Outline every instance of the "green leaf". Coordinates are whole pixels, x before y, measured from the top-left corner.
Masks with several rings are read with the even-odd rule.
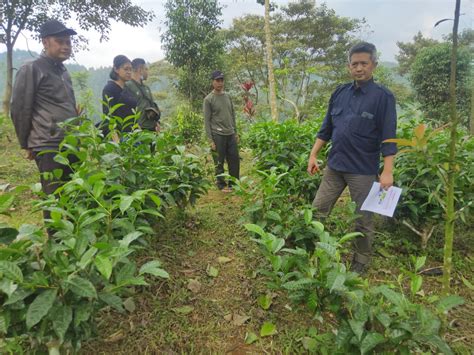
[[[365,354],[372,350],[373,349],[379,344],[384,342],[385,340],[384,336],[382,334],[375,332],[371,332],[365,336],[361,344],[361,354]]]
[[[86,322],[90,317],[93,309],[93,305],[90,303],[80,303],[82,304],[77,304],[75,305],[74,316],[74,327],[78,327],[82,322]]]
[[[245,224],[244,226],[248,231],[253,232],[257,234],[262,237],[265,236],[266,233],[265,232],[261,227],[255,224]]]
[[[312,222],[313,216],[312,210],[308,209],[307,208],[304,212],[304,217],[305,223],[309,225]]]
[[[271,336],[277,333],[276,325],[270,322],[265,322],[262,326],[260,330],[260,336],[263,337]]]
[[[177,313],[185,315],[191,313],[194,309],[194,307],[192,306],[181,306],[183,307],[178,307],[172,308],[170,309],[176,313]]]
[[[59,154],[56,154],[53,159],[54,161],[63,165],[69,165],[69,163],[68,159],[63,156]]]
[[[258,338],[256,334],[252,332],[247,332],[245,338],[245,344],[249,345],[253,343],[258,340]]]
[[[453,355],[453,353],[449,346],[443,339],[436,335],[429,335],[422,338],[424,341],[434,346],[440,350],[443,354],[448,355]]]
[[[414,275],[410,283],[410,285],[411,291],[413,295],[417,293],[421,288],[423,279],[422,276],[418,275]]]
[[[67,282],[69,285],[70,290],[78,296],[82,297],[93,298],[97,298],[97,295],[96,290],[92,283],[88,280],[85,279],[78,276],[72,276]]]
[[[8,312],[5,313],[1,312],[0,313],[0,334],[7,334],[10,323],[10,316]]]
[[[51,316],[53,323],[53,328],[55,332],[58,336],[61,342],[63,342],[66,333],[72,320],[72,307],[63,305],[53,308]]]
[[[163,278],[168,279],[170,277],[168,273],[164,270],[160,268],[161,264],[158,260],[154,260],[145,264],[140,268],[139,273],[140,275],[145,274],[150,274],[154,276]]]
[[[123,303],[122,299],[118,296],[114,294],[110,293],[100,293],[99,295],[99,299],[106,303],[108,305],[114,308],[120,312],[124,312]]]
[[[463,282],[465,286],[469,288],[470,290],[474,290],[474,285],[467,279],[463,277],[465,276],[463,276],[461,277]]]
[[[272,303],[272,298],[271,296],[267,294],[268,295],[260,295],[257,300],[257,302],[260,306],[262,309],[267,310],[269,309]]]
[[[14,201],[15,196],[13,195],[15,194],[7,193],[2,193],[0,196],[0,214],[4,214],[9,212],[10,208]]]
[[[463,298],[457,295],[451,295],[442,299],[437,303],[436,308],[441,312],[446,312],[453,308],[458,306],[464,304],[465,302]]]
[[[6,278],[2,278],[1,280],[0,278],[0,291],[1,291],[7,295],[10,298],[11,295],[17,290],[18,286],[18,285],[14,283],[15,282],[11,280]]]
[[[354,319],[349,319],[348,322],[350,326],[358,341],[360,342],[362,338],[363,334],[365,330],[365,323],[366,323],[363,319],[362,321]]]
[[[217,277],[219,273],[219,270],[216,268],[210,265],[208,265],[206,269],[208,276],[213,277]]]
[[[27,329],[31,329],[35,325],[42,320],[43,317],[48,313],[52,306],[56,298],[57,290],[55,289],[53,290],[49,289],[40,293],[33,301],[28,308],[26,315],[26,321]]]
[[[415,272],[418,272],[425,264],[426,260],[426,256],[416,257],[415,268]]]
[[[340,245],[342,245],[348,241],[352,240],[360,236],[363,236],[363,234],[359,232],[354,232],[346,234],[338,241]]]
[[[98,213],[84,219],[81,223],[80,221],[80,229],[82,229],[106,217],[107,215],[104,213]]]
[[[20,289],[16,289],[9,297],[7,301],[3,304],[4,306],[8,305],[13,304],[24,299],[33,293],[33,291],[32,290],[28,290],[21,288]]]
[[[127,247],[135,240],[139,238],[139,237],[143,235],[143,233],[139,231],[135,231],[128,234],[121,240],[119,242],[120,245]]]
[[[23,275],[21,270],[15,263],[8,261],[0,261],[0,273],[2,273],[4,277],[22,284],[23,281]]]
[[[90,249],[85,252],[82,256],[80,261],[77,264],[80,269],[85,269],[87,266],[91,261],[93,257],[98,250],[97,248],[93,247],[90,248]]]
[[[125,211],[129,209],[134,200],[133,196],[121,196],[120,199],[120,204],[119,206],[122,213],[122,214],[126,212]]]
[[[301,340],[302,344],[304,349],[309,351],[311,352],[315,352],[318,348],[318,343],[316,339],[309,337],[303,337]]]
[[[112,273],[112,269],[113,267],[112,263],[108,257],[103,255],[97,255],[95,258],[94,263],[97,268],[98,271],[104,276],[106,280],[109,280]]]
[[[14,241],[16,237],[18,234],[18,230],[16,230],[16,229],[3,224],[0,224],[0,244],[4,244],[7,245]]]

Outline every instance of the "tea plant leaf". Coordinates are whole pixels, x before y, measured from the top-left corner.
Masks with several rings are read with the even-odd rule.
[[[74,327],[78,327],[82,322],[86,322],[90,317],[93,309],[92,304],[88,303],[84,303],[75,307],[74,314]]]
[[[132,196],[121,196],[120,199],[120,203],[119,207],[122,214],[126,212],[125,211],[129,209],[134,200],[134,197]]]
[[[135,240],[139,238],[139,237],[143,235],[143,233],[139,231],[135,231],[128,234],[121,240],[119,242],[120,245],[127,247]]]
[[[451,295],[442,299],[437,303],[436,308],[441,312],[446,312],[453,308],[464,304],[465,302],[463,298],[457,295]]]
[[[61,342],[62,342],[72,320],[72,308],[69,306],[62,305],[54,308],[51,313],[51,317],[53,321],[53,328],[55,332],[58,336]]]
[[[359,232],[353,232],[345,235],[338,241],[340,245],[342,245],[348,241],[355,239],[356,237],[363,236],[363,234]]]
[[[10,318],[9,313],[4,313],[0,312],[0,334],[7,334],[10,322]]]
[[[323,250],[332,258],[333,258],[336,256],[337,252],[336,248],[332,245],[327,243],[319,242],[317,244],[319,248]]]
[[[417,293],[421,288],[423,280],[422,276],[418,275],[414,275],[410,283],[410,285],[411,291],[413,295]]]
[[[98,213],[84,219],[84,221],[80,222],[80,229],[82,229],[102,219],[107,216],[105,213]]]
[[[18,286],[18,285],[13,282],[12,280],[5,278],[1,279],[0,280],[0,291],[1,291],[7,295],[10,298],[11,295],[17,290]]]
[[[122,313],[125,311],[123,306],[123,302],[121,298],[118,296],[114,294],[110,293],[100,293],[99,295],[99,299],[115,309]]]
[[[113,266],[112,263],[108,257],[104,255],[97,255],[95,258],[94,263],[97,268],[98,271],[104,276],[106,280],[109,280],[112,273]]]
[[[365,354],[372,350],[373,349],[379,344],[384,342],[385,340],[384,336],[382,334],[375,332],[371,332],[365,336],[361,344],[360,351],[361,349],[361,354]]]
[[[0,224],[0,244],[4,244],[7,245],[14,241],[17,235],[18,235],[18,231],[16,229],[3,224]]]
[[[283,284],[282,283],[282,287],[291,291],[300,290],[300,289],[304,289],[308,286],[316,283],[316,281],[312,279],[306,278],[305,279],[301,279],[296,281],[290,281]]]
[[[35,325],[42,320],[43,317],[48,313],[52,306],[56,298],[57,293],[56,289],[52,290],[50,289],[42,292],[35,298],[28,308],[26,315],[26,321],[27,329],[31,329]]]
[[[262,237],[266,235],[265,231],[259,226],[255,224],[245,224],[244,226],[248,231],[253,232],[257,234]]]
[[[276,325],[270,322],[265,322],[262,326],[260,330],[260,336],[263,337],[271,336],[277,333]]]
[[[265,215],[265,217],[269,219],[277,222],[281,222],[282,221],[281,217],[277,212],[273,211],[267,211]]]
[[[245,344],[249,345],[253,343],[258,340],[258,338],[256,334],[252,332],[247,332],[245,338]]]
[[[348,322],[350,326],[358,341],[360,342],[365,329],[365,323],[366,323],[363,319],[362,321],[354,319],[349,319]]]
[[[92,283],[88,280],[85,279],[78,276],[72,276],[67,282],[69,285],[70,290],[77,295],[81,297],[93,298],[97,298],[97,295],[96,290]]]
[[[154,260],[145,264],[140,268],[139,273],[141,275],[146,273],[149,274],[159,277],[167,279],[170,277],[168,273],[164,270],[160,268],[161,264],[158,260]]]
[[[24,299],[33,293],[33,291],[32,290],[28,290],[21,288],[20,289],[16,289],[9,297],[7,301],[3,304],[5,306],[13,304]]]
[[[6,261],[0,261],[0,273],[2,273],[4,277],[5,277],[11,280],[21,283],[23,282],[23,275],[21,270],[14,262]]]
[[[80,261],[77,264],[80,269],[85,269],[86,267],[91,261],[93,257],[98,250],[97,248],[93,247],[92,247],[83,254]]]
[[[346,289],[344,285],[346,278],[345,274],[341,273],[336,270],[333,270],[328,273],[327,280],[327,286],[330,290],[331,294],[334,291],[342,291]]]

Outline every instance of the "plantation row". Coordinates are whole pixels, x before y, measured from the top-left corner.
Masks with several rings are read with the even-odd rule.
[[[336,223],[343,224],[342,235],[331,235],[319,221],[314,221],[311,203],[319,183],[319,177],[310,177],[306,172],[308,149],[313,142],[318,123],[310,122],[299,124],[293,120],[279,124],[268,122],[256,124],[249,133],[247,144],[253,149],[259,176],[255,179],[243,178],[237,192],[244,198],[248,222],[245,226],[259,245],[270,265],[265,273],[270,279],[269,288],[286,290],[290,298],[296,302],[305,304],[320,320],[325,332],[319,333],[314,329],[310,330],[303,344],[307,350],[335,354],[393,351],[404,353],[435,350],[448,354],[453,353],[441,336],[443,331],[442,320],[448,310],[463,303],[463,299],[457,296],[429,298],[430,308],[418,303],[423,280],[419,272],[425,264],[427,257],[412,257],[412,265],[400,273],[396,283],[371,284],[346,268],[343,255],[349,253],[346,243],[358,237],[358,233],[345,234],[354,216],[354,209],[349,221]],[[432,229],[442,221],[443,203],[439,197],[445,185],[444,168],[441,164],[447,160],[448,133],[444,131],[428,131],[416,122],[402,121],[399,143],[410,147],[399,153],[394,181],[405,190],[397,212],[398,221],[412,224],[421,230]],[[460,140],[458,163],[461,173],[457,183],[456,203],[464,224],[472,209],[474,173],[473,138],[467,136]],[[338,326],[331,328],[322,318],[330,313],[336,316]],[[427,239],[422,240],[422,247],[426,246]]]
[[[101,309],[109,306],[122,313],[136,287],[146,286],[149,279],[169,277],[157,259],[138,265],[132,256],[147,246],[147,237],[154,234],[153,225],[158,223],[170,206],[186,207],[207,191],[208,182],[204,176],[203,166],[197,157],[186,152],[181,140],[168,132],[157,137],[154,133],[134,131],[119,143],[110,137],[102,138],[92,122],[84,120],[80,127],[71,125],[70,132],[61,145],[62,152],[57,158],[61,163],[69,164],[67,157],[74,154],[79,160],[74,166],[73,178],[58,190],[59,198],[50,197],[36,203],[36,208],[51,211],[51,220],[46,221],[46,227],[55,232],[50,239],[40,227],[33,225],[23,225],[17,230],[2,224],[0,228],[0,249],[0,334],[4,341],[0,346],[2,352],[18,353],[49,348],[49,353],[59,353],[59,349],[79,349],[82,342],[93,335],[95,328],[94,320]],[[1,195],[0,213],[7,214],[16,195],[30,187],[18,186],[11,191]],[[150,149],[151,144],[156,144],[154,154]]]

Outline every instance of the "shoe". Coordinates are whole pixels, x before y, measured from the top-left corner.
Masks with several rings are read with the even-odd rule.
[[[233,192],[233,191],[232,187],[224,187],[221,191],[225,193],[229,193]]]
[[[367,265],[359,262],[357,261],[353,261],[350,268],[350,271],[354,272],[360,275],[364,275],[367,271]]]

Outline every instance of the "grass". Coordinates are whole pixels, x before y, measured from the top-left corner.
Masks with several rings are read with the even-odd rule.
[[[140,263],[156,257],[163,262],[163,266],[171,275],[170,280],[154,282],[150,279],[151,287],[136,288],[129,301],[136,308],[124,315],[107,309],[97,317],[97,337],[83,345],[82,354],[227,353],[240,354],[249,353],[254,354],[269,353],[284,354],[305,353],[301,342],[310,327],[315,327],[320,334],[330,329],[337,321],[326,314],[323,323],[315,320],[307,309],[291,303],[282,291],[268,291],[266,278],[260,272],[266,265],[256,244],[249,239],[238,221],[242,215],[240,199],[236,196],[222,193],[212,188],[209,194],[200,199],[195,207],[184,212],[175,210],[169,211],[164,220],[156,226],[156,235],[149,239],[148,245],[139,256]],[[386,280],[395,281],[402,268],[408,268],[411,255],[427,255],[427,266],[442,265],[442,230],[435,233],[425,251],[419,249],[419,240],[406,228],[389,220],[377,219],[378,233],[374,246],[375,255],[367,277],[374,283]],[[474,283],[474,236],[471,228],[458,228],[454,257],[455,271],[452,292],[464,297],[467,303],[449,314],[446,338],[457,353],[466,354],[474,347],[474,292],[463,284],[461,275]],[[35,164],[22,158],[10,121],[1,128],[0,143],[0,184],[20,185],[36,183],[39,179]],[[0,216],[0,221],[17,226],[23,223],[41,223],[41,213],[32,213],[33,194],[25,192],[17,201],[11,217]],[[328,225],[335,230],[347,231],[350,214],[345,196],[338,204]],[[252,332],[258,335],[262,324],[270,320],[276,325],[278,332],[276,336],[260,338],[251,345],[245,343],[246,334]],[[438,277],[425,276],[422,284],[426,296],[439,294],[441,285]],[[270,292],[274,302],[266,312],[257,304],[257,297]],[[250,156],[247,152],[243,157],[243,175],[248,174],[251,168]],[[210,276],[208,270],[211,266],[219,270],[216,277]],[[419,301],[426,302],[426,297],[419,296]],[[219,257],[229,258],[223,262]]]

